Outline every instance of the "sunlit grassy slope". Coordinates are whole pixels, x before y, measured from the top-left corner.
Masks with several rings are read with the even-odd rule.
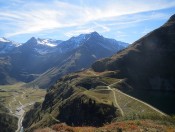
[[[21,83],[16,83],[18,84],[10,85],[0,85],[0,100],[1,104],[5,105],[4,106],[12,111],[12,113],[15,113],[16,110],[21,104],[24,105],[28,103],[39,101],[43,101],[44,98],[43,98],[46,92],[45,91],[45,90],[29,88],[24,88],[23,85],[25,84]]]

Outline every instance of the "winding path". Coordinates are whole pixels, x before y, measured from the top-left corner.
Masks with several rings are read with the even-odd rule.
[[[119,92],[119,93],[124,95],[127,96],[127,97],[139,102],[145,105],[154,110],[160,114],[164,116],[166,116],[168,115],[164,113],[156,108],[145,102],[131,96],[126,94],[119,90],[115,88],[111,88],[112,86],[116,84],[121,82],[122,80],[119,81],[114,83],[113,83],[107,86],[104,86],[108,88],[106,89],[99,89],[94,91],[107,90],[111,90],[113,92],[114,100],[115,105],[116,105],[120,112],[123,117],[124,115],[124,113],[117,101],[115,92]]]
[[[115,88],[112,90],[114,90],[120,93],[121,94],[122,94],[128,97],[129,98],[130,98],[144,104],[145,105],[149,107],[154,110],[160,114],[164,116],[167,116],[167,114],[166,114],[154,107],[147,103],[143,101],[133,97],[127,94],[126,94],[123,92]],[[110,87],[116,84],[121,82],[122,80],[119,81],[114,83],[108,86]]]
[[[119,110],[122,116],[124,116],[124,112],[123,111],[119,105],[117,101],[115,91],[113,89],[112,90],[110,86],[107,86],[107,88],[113,92],[114,100],[115,104]]]
[[[124,95],[128,97],[141,103],[149,107],[154,110],[160,114],[164,116],[167,116],[167,114],[166,114],[154,107],[149,104],[138,99],[124,93],[119,90],[115,89],[115,91],[119,92],[119,93]]]

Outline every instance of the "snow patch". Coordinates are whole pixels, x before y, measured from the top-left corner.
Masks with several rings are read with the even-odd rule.
[[[93,53],[92,57],[97,58]]]
[[[1,37],[3,38],[0,38],[0,42],[11,42],[5,38]]]
[[[50,41],[50,39],[37,39],[37,43],[43,45],[49,46],[50,47],[54,47],[58,45],[55,43]]]
[[[49,53],[49,51],[48,50],[40,49],[35,48],[35,52],[36,50],[39,54],[44,55]]]

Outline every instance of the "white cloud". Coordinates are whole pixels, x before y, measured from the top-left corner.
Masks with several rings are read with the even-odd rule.
[[[80,33],[85,33],[97,28],[101,28],[105,32],[111,31],[109,26],[118,24],[122,26],[123,22],[119,23],[119,21],[116,23],[101,24],[100,22],[103,21],[117,20],[118,17],[125,15],[157,10],[163,9],[175,6],[175,1],[165,0],[156,0],[155,5],[152,0],[112,0],[105,1],[103,0],[91,1],[87,4],[83,4],[83,6],[77,5],[74,3],[69,3],[63,2],[56,0],[45,2],[39,2],[33,1],[24,3],[24,0],[10,0],[19,4],[20,8],[15,6],[11,7],[5,7],[0,9],[0,22],[1,25],[0,30],[3,30],[4,30],[5,35],[8,37],[17,35],[30,33],[34,33],[57,28],[59,29],[67,27],[72,27],[84,25],[88,25],[88,23],[93,23],[93,27],[89,27],[85,29],[79,29],[76,31],[71,31],[70,33],[66,33],[69,37],[73,34]],[[128,24],[140,21],[141,19],[133,20],[127,23]],[[5,31],[4,27],[11,30]],[[81,0],[80,2],[81,4],[86,1]],[[127,20],[127,18],[124,19]],[[144,19],[147,20],[147,18]]]
[[[161,13],[154,13],[154,12],[150,14],[133,14],[132,17],[129,15],[130,16],[126,15],[113,18],[112,19],[112,20],[107,23],[106,26],[118,26],[118,29],[128,28],[129,27],[136,24],[137,23],[145,21],[152,20],[164,19],[169,17],[169,15]]]
[[[111,29],[107,26],[102,24],[100,24],[96,22],[93,23],[96,25],[96,28],[100,28],[104,31],[101,32],[109,32],[110,30]]]
[[[91,28],[87,29],[84,29],[72,31],[70,31],[64,34],[69,37],[75,36],[79,36],[77,35],[84,33],[89,33],[95,31]]]

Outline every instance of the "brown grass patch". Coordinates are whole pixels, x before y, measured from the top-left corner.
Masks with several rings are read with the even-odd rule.
[[[52,125],[52,129],[56,131],[57,132],[62,132],[60,131],[69,132],[94,132],[95,130],[95,128],[93,127],[74,127],[68,126],[65,124],[58,124],[53,126]]]

